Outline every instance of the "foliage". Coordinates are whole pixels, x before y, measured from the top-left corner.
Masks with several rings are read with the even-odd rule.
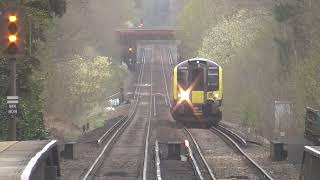
[[[191,1],[182,13],[180,24],[183,29],[182,40],[184,53],[193,56],[198,54],[222,64],[224,71],[224,119],[234,121],[239,121],[245,125],[254,126],[266,137],[271,137],[273,133],[268,130],[274,126],[274,101],[282,100],[294,102],[293,109],[294,117],[290,125],[291,131],[299,135],[303,130],[303,114],[306,106],[311,106],[320,109],[320,97],[319,70],[320,24],[318,20],[320,2],[316,0],[282,0],[278,2],[269,3],[255,0],[240,5],[240,1],[232,0],[225,3],[230,9],[218,3],[217,6],[222,12],[217,11],[214,6],[201,6],[205,1]],[[202,19],[209,23],[203,25]],[[206,9],[213,9],[209,13]],[[255,3],[257,8],[253,8]]]
[[[49,133],[46,129],[44,125],[43,115],[41,111],[42,111],[42,108],[36,107],[34,107],[34,103],[38,103],[35,101],[36,102],[25,101],[23,99],[20,103],[20,108],[22,112],[19,113],[18,126],[17,124],[18,132],[18,139],[21,140],[45,139],[46,139]]]
[[[213,26],[207,33],[203,40],[202,48],[200,49],[199,54],[201,56],[212,59],[222,64],[228,63],[237,55],[240,50],[244,48],[248,48],[254,46],[256,41],[260,38],[267,35],[267,29],[265,28],[268,25],[272,27],[272,24],[270,24],[270,17],[267,11],[260,9],[255,11],[251,11],[243,9],[239,11],[233,16],[229,19],[224,20]]]
[[[62,5],[63,5],[64,0],[58,0],[61,4],[52,8],[53,4],[48,1],[38,0],[32,0],[28,1],[21,1],[25,3],[21,6],[25,13],[21,21],[24,27],[23,31],[25,36],[21,38],[24,39],[23,45],[24,45],[26,51],[23,56],[17,58],[17,93],[20,98],[20,103],[18,108],[19,112],[17,116],[17,136],[18,140],[44,139],[48,134],[44,126],[43,119],[43,98],[41,97],[43,89],[43,75],[41,71],[39,71],[40,67],[40,60],[35,57],[37,53],[34,48],[33,54],[27,53],[29,49],[37,47],[37,42],[45,40],[44,32],[53,26],[52,13],[61,16],[64,12]],[[5,99],[6,99],[8,86],[8,65],[9,67],[8,59],[1,57],[0,66],[0,96],[2,97],[0,103],[0,123],[1,139],[5,139],[6,135],[7,122],[9,118],[7,114],[7,107]],[[6,7],[6,3],[2,0],[1,7]],[[30,41],[26,40],[30,38]],[[31,44],[26,42],[31,42]]]
[[[298,86],[303,90],[303,94],[299,94],[301,97],[301,95],[305,97],[307,102],[309,106],[311,106],[315,108],[320,108],[320,81],[319,83],[320,75],[319,71],[320,67],[320,60],[319,55],[315,57],[310,59],[307,59],[303,62],[298,65],[295,70],[297,71],[298,82]]]
[[[257,101],[253,96],[247,95],[249,96],[242,96],[240,102],[243,103],[238,105],[241,107],[240,112],[241,113],[240,117],[244,125],[250,126],[253,127],[257,125],[259,116],[258,117]]]
[[[121,0],[116,2],[110,1],[92,1],[83,3],[76,0],[68,1],[68,8],[65,0],[29,0],[24,2],[21,7],[24,13],[23,20],[23,42],[25,53],[17,62],[17,93],[21,99],[18,118],[18,139],[22,140],[33,139],[42,139],[47,137],[48,133],[44,126],[44,117],[49,109],[48,106],[55,106],[61,109],[74,120],[78,117],[72,113],[78,112],[80,116],[95,106],[101,106],[105,96],[118,90],[122,83],[122,79],[126,74],[126,69],[117,63],[116,59],[108,58],[101,55],[97,50],[102,50],[110,56],[116,54],[114,51],[115,47],[114,28],[120,26],[130,19],[133,5],[131,0]],[[8,82],[8,61],[4,59],[0,61],[0,96],[3,97],[7,96]],[[0,138],[4,139],[6,135],[7,119],[7,108],[4,100],[5,98],[1,98],[0,105]],[[4,1],[0,1],[0,8],[6,7]],[[55,63],[55,58],[63,59],[59,63]],[[94,48],[88,49],[83,48],[91,45]],[[67,57],[72,57],[71,62]]]
[[[46,14],[51,16],[52,15],[60,17],[66,12],[66,0],[30,0],[26,2],[25,5],[26,6],[30,8],[39,10],[40,11],[46,12]]]
[[[66,11],[66,0],[49,0],[49,4],[50,12],[53,12],[50,14],[54,13],[53,14],[59,17],[61,17]]]
[[[84,55],[75,55],[73,59],[62,64],[58,64],[55,74],[60,76],[53,75],[60,79],[59,76],[65,77],[62,82],[60,81],[52,81],[52,87],[60,86],[60,88],[55,90],[59,95],[59,97],[48,97],[49,107],[50,111],[62,112],[68,115],[70,119],[82,119],[84,114],[85,115],[97,106],[102,108],[105,104],[105,98],[110,94],[118,91],[119,88],[122,84],[122,80],[127,74],[125,67],[115,62],[112,62],[112,59],[107,57],[97,55],[91,48],[85,48]],[[55,98],[53,100],[59,103],[51,103],[51,98]]]
[[[284,22],[295,16],[299,11],[298,6],[294,5],[296,4],[288,3],[283,3],[279,2],[281,3],[274,5],[273,10],[273,14],[275,19],[279,22]]]
[[[42,84],[38,76],[32,75],[37,67],[35,65],[31,64],[29,60],[17,59],[17,93],[20,98],[20,103],[18,107],[19,113],[17,117],[17,130],[18,128],[17,137],[19,140],[42,139],[46,137],[47,133],[44,127],[43,122],[43,117],[41,112],[43,111],[43,105],[41,96],[42,88]],[[0,107],[0,126],[2,134],[0,134],[1,138],[5,140],[6,134],[7,122],[9,119],[7,112],[7,108],[6,99],[9,79],[8,78],[8,59],[3,59],[0,63],[0,75],[1,79],[0,81],[1,89],[0,94],[1,98]]]
[[[76,59],[70,62],[69,65],[71,65],[74,73],[72,75],[70,83],[70,97],[69,97],[71,101],[81,98],[81,102],[86,103],[92,102],[94,98],[101,97],[101,94],[104,94],[107,86],[105,84],[110,76],[108,70],[111,64],[110,59],[104,57],[98,56],[92,59],[87,59],[83,58],[76,54]]]
[[[179,25],[183,30],[179,35],[182,40],[182,48],[181,48],[184,58],[195,56],[197,53],[198,47],[201,46],[202,41],[202,37],[209,27],[217,22],[221,18],[226,14],[222,6],[223,2],[216,0],[190,0],[188,4],[185,7],[179,18]]]
[[[278,45],[279,53],[279,61],[282,68],[283,72],[288,72],[290,63],[290,55],[289,57],[290,51],[290,45],[288,41],[289,40],[284,40],[276,38],[274,38],[275,43]]]

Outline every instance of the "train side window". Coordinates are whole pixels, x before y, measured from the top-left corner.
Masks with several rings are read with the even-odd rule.
[[[212,68],[211,70],[211,67],[208,71],[208,91],[218,91],[219,89],[219,72],[218,68]]]

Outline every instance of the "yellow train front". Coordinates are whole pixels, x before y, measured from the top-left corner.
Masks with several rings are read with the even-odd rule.
[[[222,118],[222,113],[221,109],[222,103],[223,91],[222,68],[216,63],[210,60],[206,59],[198,58],[186,60],[177,65],[174,69],[173,80],[173,97],[174,105],[172,109],[172,113],[174,118],[178,121],[191,122],[191,123],[217,125]]]

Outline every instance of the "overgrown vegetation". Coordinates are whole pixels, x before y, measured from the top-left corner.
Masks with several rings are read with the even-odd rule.
[[[81,122],[92,109],[102,109],[105,104],[104,100],[108,95],[117,91],[126,75],[126,68],[121,65],[115,44],[114,29],[125,25],[132,17],[134,4],[130,0],[85,2],[74,0],[69,0],[66,4],[66,0],[24,0],[20,6],[24,13],[21,20],[23,27],[23,55],[17,59],[17,93],[20,99],[17,130],[19,140],[43,139],[51,135],[61,137],[74,131],[78,131],[78,127],[82,125]],[[0,73],[0,139],[6,139],[7,131],[7,111],[6,98],[8,91],[8,62],[1,50]],[[5,0],[0,0],[0,11],[4,13],[7,9]],[[59,131],[60,127],[69,131]]]
[[[183,30],[180,35],[183,42],[183,55],[187,58],[194,56],[200,56],[212,59],[222,65],[224,69],[224,119],[228,121],[240,122],[254,128],[267,137],[273,137],[272,131],[274,124],[274,101],[291,101],[293,105],[294,118],[289,122],[292,134],[300,134],[303,130],[303,118],[304,108],[309,105],[319,109],[320,90],[319,57],[318,49],[320,44],[319,38],[320,24],[316,19],[320,3],[315,0],[287,1],[273,2],[245,1],[241,2],[234,0],[224,2],[217,0],[211,1],[207,0],[201,1],[191,0],[180,16],[180,25]]]
[[[17,136],[18,140],[37,139],[43,139],[47,137],[48,133],[44,126],[43,118],[44,108],[43,109],[44,101],[42,96],[43,86],[43,74],[40,68],[40,61],[36,56],[37,41],[45,41],[44,32],[49,27],[53,25],[53,19],[58,15],[63,15],[64,10],[57,7],[53,8],[50,8],[52,4],[47,1],[32,0],[20,5],[21,8],[25,13],[20,20],[24,26],[30,28],[24,28],[24,33],[25,35],[23,44],[25,48],[24,55],[17,58],[17,94],[19,94],[20,99],[20,103],[18,107],[19,112],[17,116]],[[0,107],[0,133],[0,139],[6,139],[7,121],[9,119],[7,112],[6,98],[8,91],[8,70],[9,60],[1,54],[0,69],[0,87],[1,85],[0,94],[1,98]],[[1,1],[1,10],[4,15],[7,9],[6,1]]]

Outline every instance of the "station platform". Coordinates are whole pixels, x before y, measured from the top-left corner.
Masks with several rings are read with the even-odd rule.
[[[59,164],[59,157],[57,147],[57,141],[53,140],[47,140],[43,141],[10,141],[0,142],[0,180],[26,180],[30,179],[31,180],[46,179],[47,176],[57,177],[60,173]]]

